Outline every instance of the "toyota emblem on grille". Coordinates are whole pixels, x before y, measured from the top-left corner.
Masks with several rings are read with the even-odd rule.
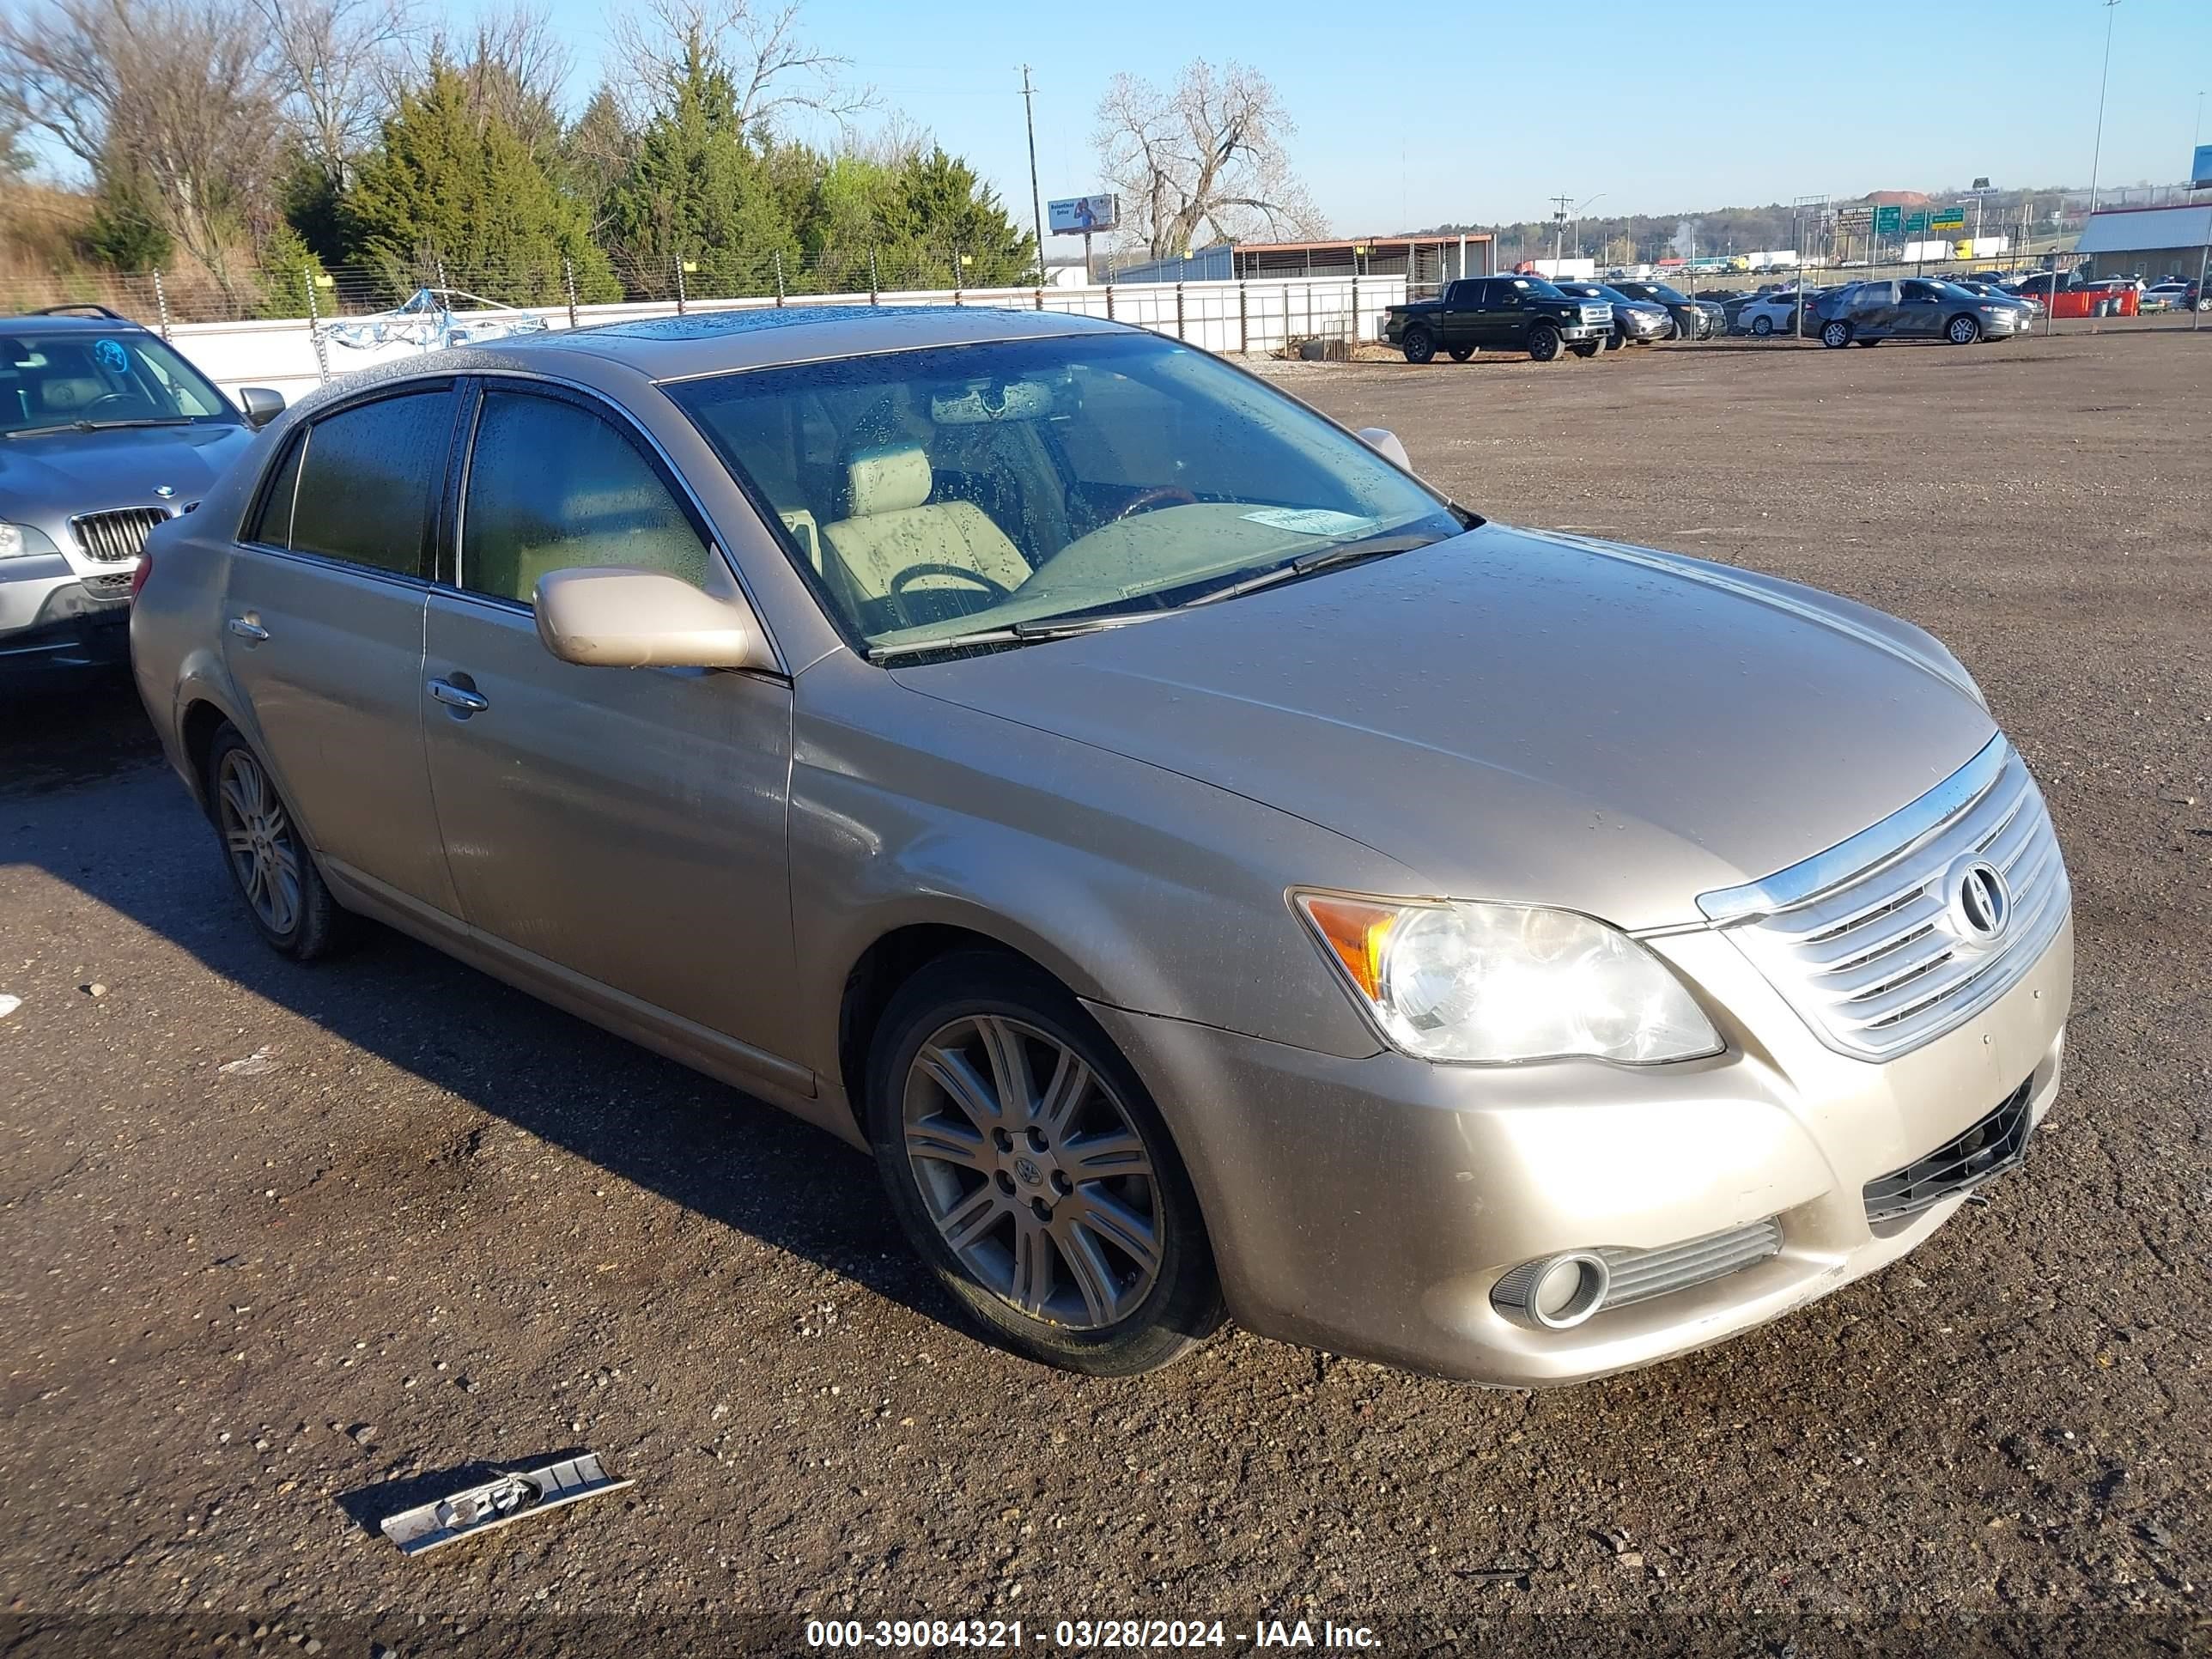
[[[2011,896],[2002,872],[1986,860],[1971,859],[1954,867],[1951,878],[1951,911],[1955,926],[1965,938],[1979,944],[1992,944],[2004,933],[2011,917]]]

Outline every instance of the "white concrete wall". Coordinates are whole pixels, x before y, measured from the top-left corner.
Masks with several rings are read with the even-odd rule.
[[[1378,276],[1354,280],[1342,276],[1182,283],[1178,285],[1124,283],[1107,286],[883,294],[877,302],[884,306],[952,303],[1115,318],[1221,353],[1274,351],[1293,338],[1375,341],[1383,309],[1405,300],[1406,278]],[[168,335],[179,351],[229,392],[246,385],[270,386],[292,400],[344,374],[418,355],[415,348],[397,344],[363,351],[328,338],[329,319],[319,343],[307,319],[174,325]],[[676,314],[674,303],[580,306],[575,318],[579,325]],[[689,313],[774,307],[774,298],[690,302]],[[791,305],[870,303],[864,293],[792,301]],[[554,331],[571,326],[566,307],[536,310]]]

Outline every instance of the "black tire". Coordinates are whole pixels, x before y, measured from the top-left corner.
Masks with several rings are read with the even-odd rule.
[[[1769,337],[1774,332],[1774,323],[1771,317],[1763,313],[1753,319],[1750,331],[1756,337],[1763,338]]]
[[[1406,359],[1409,363],[1425,364],[1432,361],[1437,350],[1436,338],[1425,326],[1415,325],[1406,330],[1401,337],[1401,349]]]
[[[1679,319],[1673,318],[1670,313],[1668,331],[1663,337],[1669,342],[1680,341],[1683,337],[1681,327]]]
[[[1628,343],[1625,330],[1617,325],[1603,339],[1603,349],[1610,351],[1625,350]]]
[[[1453,362],[1464,363],[1475,357],[1478,348],[1471,346],[1458,346],[1448,348],[1448,355]]]
[[[1558,331],[1548,324],[1538,324],[1532,327],[1528,337],[1526,346],[1528,355],[1533,362],[1547,362],[1556,360],[1560,356],[1562,341]]]
[[[1165,1123],[1135,1073],[1072,994],[1034,965],[1008,955],[978,951],[941,957],[922,968],[895,994],[879,1024],[868,1062],[866,1113],[869,1137],[892,1207],[909,1240],[950,1297],[988,1341],[1039,1363],[1093,1376],[1126,1376],[1166,1365],[1217,1328],[1224,1317],[1221,1291],[1195,1194]],[[983,1283],[956,1254],[932,1212],[908,1146],[908,1097],[916,1066],[926,1044],[961,1021],[980,1019],[1016,1022],[1042,1044],[1056,1044],[1079,1059],[1102,1088],[1091,1109],[1113,1112],[1138,1136],[1150,1171],[1147,1219],[1158,1241],[1158,1267],[1140,1299],[1116,1321],[1085,1327],[1033,1315]],[[1000,1224],[994,1221],[978,1237],[997,1237]]]
[[[1853,331],[1850,324],[1840,319],[1832,319],[1824,325],[1820,331],[1820,339],[1824,348],[1838,349],[1852,343]]]
[[[1978,319],[1968,313],[1959,313],[1947,322],[1944,337],[1951,344],[1965,346],[1978,343],[1983,337],[1983,331]]]
[[[291,805],[283,798],[264,762],[237,728],[227,723],[218,730],[210,750],[204,781],[210,819],[222,842],[224,864],[258,933],[273,950],[293,960],[305,963],[325,957],[351,941],[354,919],[337,903],[323,878]],[[236,845],[235,836],[253,836],[240,809],[252,775],[282,817],[282,829],[258,837],[275,856],[288,859],[295,890],[283,909],[257,898],[246,871],[254,856]]]
[[[1606,347],[1604,339],[1595,341],[1577,342],[1571,345],[1570,349],[1576,357],[1587,360],[1595,357]]]

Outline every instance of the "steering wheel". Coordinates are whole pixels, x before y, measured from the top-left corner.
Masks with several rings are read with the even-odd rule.
[[[982,573],[968,568],[948,563],[926,563],[907,566],[891,578],[890,597],[896,599],[902,597],[903,589],[913,582],[925,577],[936,576],[951,578],[980,588],[995,601],[1010,598],[1012,591]]]
[[[79,408],[78,413],[81,417],[87,416],[104,404],[120,402],[137,402],[141,401],[137,394],[117,392],[112,392],[101,395]]]
[[[1115,523],[1165,505],[1196,504],[1198,497],[1189,489],[1178,486],[1161,486],[1141,489],[1106,521]]]

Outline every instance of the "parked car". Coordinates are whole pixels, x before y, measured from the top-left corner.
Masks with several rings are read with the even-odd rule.
[[[1799,300],[1796,293],[1778,290],[1759,296],[1741,309],[1735,320],[1736,331],[1763,337],[1779,332],[1792,333],[1798,331]],[[1817,336],[1820,328],[1815,312],[1820,291],[1808,290],[1803,304],[1806,313],[1802,332],[1808,337]]]
[[[1402,351],[1409,363],[1428,363],[1440,349],[1462,363],[1485,349],[1525,351],[1534,362],[1553,362],[1565,349],[1582,358],[1597,356],[1612,332],[1613,320],[1607,303],[1571,298],[1540,276],[1510,275],[1456,280],[1448,283],[1439,299],[1392,306],[1382,315],[1382,339]]]
[[[1686,557],[1490,523],[1413,477],[1389,433],[1352,434],[1214,356],[1143,330],[1074,316],[945,307],[720,313],[614,324],[427,356],[330,387],[277,422],[189,515],[157,529],[131,627],[137,682],[173,768],[205,810],[251,925],[284,957],[322,957],[359,912],[762,1097],[873,1154],[894,1215],[958,1306],[1016,1352],[1103,1375],[1163,1364],[1230,1313],[1257,1334],[1502,1385],[1558,1383],[1642,1364],[1758,1325],[1902,1256],[2022,1153],[2057,1090],[2073,960],[2069,882],[2040,794],[1963,666],[1917,627],[1784,580]]]
[[[1992,302],[2015,307],[2022,312],[2024,320],[2031,322],[2045,314],[2046,307],[2040,300],[2014,295],[1997,284],[1970,279],[1952,279],[1950,285]]]
[[[1699,340],[1726,331],[1726,313],[1721,306],[1712,301],[1695,301],[1665,283],[1631,281],[1611,285],[1632,299],[1663,306],[1668,312],[1675,328],[1670,337]]]
[[[2212,303],[2207,303],[2196,281],[2170,279],[2145,289],[2139,297],[2139,307],[2142,311],[2179,309],[2187,311],[2212,310]]]
[[[125,622],[133,571],[149,526],[194,507],[210,485],[250,443],[252,428],[283,408],[277,393],[252,390],[242,411],[156,335],[110,312],[89,316],[46,313],[0,319],[0,671],[13,678],[37,671],[119,665],[127,653]]]
[[[2027,331],[2029,313],[2012,302],[1986,299],[1949,283],[1925,278],[1858,283],[1822,301],[1820,337],[1824,346],[1872,345],[1890,339],[1945,339],[1954,344],[1967,345],[1985,339],[2006,339]]]
[[[1603,343],[1606,349],[1616,349],[1630,345],[1650,345],[1667,337],[1673,325],[1665,307],[1632,299],[1606,284],[1566,282],[1553,284],[1571,298],[1602,301],[1610,307],[1613,326]]]

